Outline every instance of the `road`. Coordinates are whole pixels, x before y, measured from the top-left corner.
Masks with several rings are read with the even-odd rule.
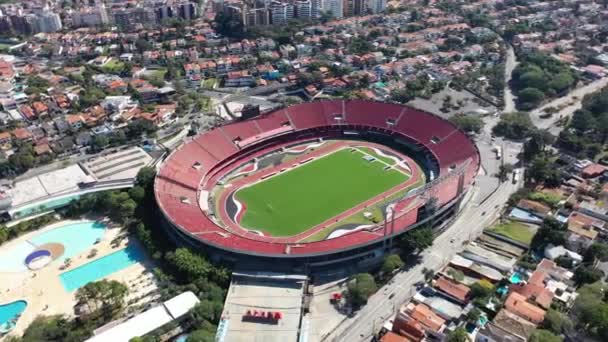
[[[551,133],[556,134],[562,129],[559,127],[553,127],[560,118],[567,117],[573,114],[576,110],[581,108],[581,101],[584,96],[599,90],[607,86],[608,84],[608,77],[604,77],[574,90],[567,95],[556,99],[530,112],[530,115],[534,124],[539,128],[544,129],[549,129]],[[544,110],[550,107],[558,108],[558,112],[552,115],[551,117],[544,119],[539,116],[545,114]]]
[[[446,265],[454,255],[462,250],[464,242],[473,240],[494,220],[498,218],[502,207],[512,193],[521,185],[521,181],[517,184],[506,182],[501,184],[496,192],[481,204],[470,203],[465,207],[451,227],[435,239],[433,246],[422,253],[422,261],[412,268],[397,274],[390,283],[386,285],[370,298],[368,302],[354,317],[345,319],[324,341],[368,341],[374,334],[378,332],[382,324],[388,317],[392,316],[401,304],[409,300],[415,292],[414,286],[416,282],[424,280],[423,269],[437,270]],[[471,191],[477,191],[474,187]]]
[[[506,52],[505,71],[505,78],[504,99],[504,109],[503,111],[507,113],[515,111],[515,98],[509,86],[509,83],[511,79],[513,69],[518,65],[513,47],[509,44],[505,42],[507,48]]]

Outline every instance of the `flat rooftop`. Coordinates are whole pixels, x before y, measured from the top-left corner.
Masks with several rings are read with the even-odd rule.
[[[95,177],[98,181],[105,181],[127,179],[135,178],[139,170],[143,167],[151,164],[153,158],[140,147],[131,147],[117,152],[94,158],[82,163],[82,166]]]
[[[235,276],[228,292],[216,341],[221,342],[274,342],[297,341],[302,311],[302,304],[304,292],[304,281],[287,277],[283,279],[276,277],[248,277]],[[242,318],[249,310],[281,312],[282,317],[277,324],[246,321]]]
[[[78,183],[92,180],[78,165],[70,165],[70,166],[16,182],[9,192],[12,198],[12,206],[15,207],[42,199],[46,197],[53,196],[72,191],[78,190]]]

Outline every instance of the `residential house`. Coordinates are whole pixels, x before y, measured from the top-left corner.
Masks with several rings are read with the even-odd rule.
[[[570,249],[576,252],[585,250],[589,246],[590,246],[597,237],[600,229],[603,229],[605,223],[602,221],[592,217],[576,211],[573,211],[568,218],[567,227],[569,234],[566,245]]]
[[[66,136],[52,143],[51,147],[53,151],[57,154],[64,154],[73,152],[75,150],[76,146],[72,137],[70,136]]]
[[[445,320],[433,312],[427,305],[423,304],[418,304],[410,303],[405,307],[405,312],[412,318],[419,322],[427,332],[436,333],[442,332],[445,326]]]
[[[34,111],[30,106],[27,105],[23,105],[19,107],[19,111],[24,118],[30,121],[36,120],[37,116]]]
[[[536,330],[537,325],[515,314],[514,314],[503,308],[497,313],[492,321],[493,324],[498,327],[508,331],[512,334],[528,339],[531,334]]]
[[[10,133],[8,132],[0,132],[0,145],[2,148],[6,148],[6,147],[10,148],[11,138],[12,138]]]
[[[17,128],[12,131],[13,136],[18,140],[24,142],[28,142],[33,140],[33,136],[31,132],[28,129],[24,128]]]
[[[72,131],[76,131],[80,130],[83,126],[85,122],[81,114],[77,114],[75,115],[68,115],[66,118],[67,124],[68,122],[69,127]]]
[[[398,334],[407,338],[411,341],[422,341],[425,337],[425,331],[423,327],[419,322],[407,315],[403,313],[398,313],[394,320],[393,325],[393,332]]]
[[[510,287],[511,291],[516,292],[524,297],[529,301],[535,303],[545,309],[549,309],[553,299],[553,293],[545,287],[545,282],[548,277],[547,273],[539,270],[534,272],[525,284],[512,284]]]
[[[434,287],[438,289],[441,293],[450,298],[456,301],[464,304],[464,303],[468,302],[469,292],[470,294],[470,288],[467,286],[456,282],[450,279],[441,276],[436,280],[434,282]]]
[[[522,199],[518,202],[517,207],[531,212],[538,216],[543,217],[547,216],[551,211],[550,207],[546,205],[536,201],[526,199]]]
[[[240,71],[233,71],[228,73],[225,79],[225,87],[247,87],[255,84],[255,78],[249,74],[248,70],[242,70]]]
[[[502,342],[506,341],[513,342],[525,342],[528,340],[526,338],[516,335],[512,333],[508,330],[500,327],[490,322],[483,326],[477,333],[475,337],[475,342]]]
[[[49,114],[49,107],[45,104],[43,102],[37,101],[35,102],[34,102],[32,106],[35,112],[37,117],[41,117]]]
[[[605,166],[595,163],[591,163],[593,164],[588,165],[582,169],[581,173],[584,178],[595,178],[601,175],[607,170]]]
[[[540,324],[544,319],[546,311],[539,307],[526,301],[526,297],[516,292],[511,292],[507,298],[504,303],[504,308],[510,312],[519,316],[535,324]]]
[[[52,154],[52,151],[50,147],[47,143],[43,143],[45,144],[38,144],[35,146],[34,147],[34,151],[37,156]]]
[[[412,341],[406,337],[401,336],[393,332],[390,331],[381,337],[380,342],[407,342]]]

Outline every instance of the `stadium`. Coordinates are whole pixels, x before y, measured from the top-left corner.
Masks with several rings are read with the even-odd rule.
[[[335,100],[304,103],[275,110],[251,119],[236,122],[210,130],[190,139],[168,156],[160,168],[155,181],[155,196],[169,234],[179,242],[203,250],[215,257],[232,261],[261,260],[290,264],[323,265],[344,261],[362,260],[389,248],[396,236],[423,224],[444,225],[462,205],[462,200],[474,181],[480,165],[479,153],[473,141],[453,124],[432,114],[403,105],[359,100]]]

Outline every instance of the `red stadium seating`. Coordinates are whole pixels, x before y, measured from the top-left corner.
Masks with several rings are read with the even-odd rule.
[[[215,159],[219,160],[223,160],[227,156],[229,156],[237,152],[238,150],[236,146],[224,132],[216,129],[204,133],[194,140],[204,149],[212,155]]]
[[[300,130],[310,128],[320,127],[328,125],[328,123],[324,115],[323,111],[323,107],[320,102],[310,102],[295,106],[289,107],[287,110],[288,115],[291,119],[296,128]]]
[[[244,121],[224,126],[221,128],[228,136],[232,141],[239,140],[244,140],[253,136],[258,135],[262,133],[255,124],[254,121]]]
[[[291,124],[287,116],[285,115],[284,110],[279,110],[267,115],[257,118],[251,121],[256,122],[261,131],[270,131],[281,127],[287,124],[289,125]]]
[[[367,243],[378,241],[383,237],[381,230],[360,230],[332,239],[309,243],[296,243],[289,238],[277,238],[260,236],[239,228],[219,227],[199,205],[199,189],[202,181],[208,189],[242,160],[271,151],[278,146],[287,146],[297,140],[304,141],[320,137],[339,137],[343,134],[339,128],[329,127],[340,123],[355,129],[367,130],[366,126],[395,131],[405,135],[427,147],[437,159],[441,176],[448,174],[452,166],[459,166],[468,161],[469,165],[465,171],[464,188],[470,187],[479,168],[479,154],[473,142],[462,132],[449,122],[431,114],[400,105],[357,100],[339,100],[307,103],[277,110],[254,119],[231,124],[201,134],[192,141],[187,142],[168,157],[159,172],[155,184],[155,194],[161,210],[172,224],[185,234],[205,243],[227,250],[264,255],[286,255],[309,256],[349,249]],[[397,231],[405,231],[416,223],[418,208],[424,204],[422,197],[412,196],[396,206],[398,212],[394,226]],[[450,203],[460,195],[458,174],[441,178],[431,187],[441,206]],[[335,115],[344,115],[344,122],[335,121]],[[388,119],[397,123],[393,126],[387,124]],[[238,138],[242,143],[238,145],[233,142]]]
[[[380,128],[388,128],[387,119],[396,120],[404,107],[396,104],[382,103],[378,103],[360,100],[347,100],[345,105],[347,122],[350,124],[359,125],[367,125]]]
[[[326,119],[329,124],[340,124],[344,123],[344,101],[321,101],[320,104],[322,112]],[[338,120],[335,118],[340,118]]]
[[[445,120],[431,114],[420,111],[414,109],[410,109],[405,112],[400,119],[397,125],[396,130],[412,138],[425,145],[432,144],[432,139],[437,138],[439,142],[457,129],[457,128]]]

